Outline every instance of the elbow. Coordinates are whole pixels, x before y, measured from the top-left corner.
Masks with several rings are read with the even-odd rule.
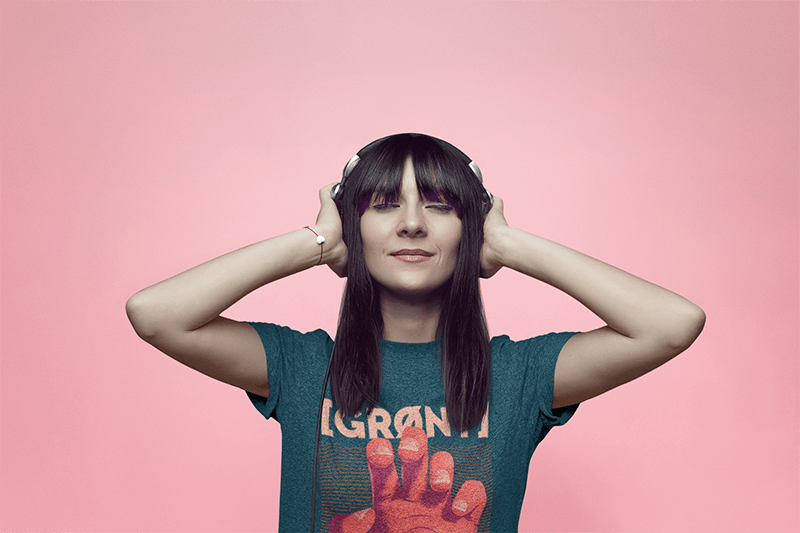
[[[677,355],[690,347],[701,333],[704,327],[706,319],[705,312],[699,307],[687,301],[686,304],[679,314],[672,321],[671,333],[667,341],[672,352]]]
[[[156,317],[152,306],[148,304],[147,299],[140,291],[129,298],[125,305],[125,310],[129,320],[134,330],[140,338],[151,344],[157,335],[157,327],[158,321]]]

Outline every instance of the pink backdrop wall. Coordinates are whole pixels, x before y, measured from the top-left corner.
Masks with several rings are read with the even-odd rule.
[[[688,352],[651,375],[585,404],[566,427],[553,431],[534,457],[521,526],[522,531],[711,532],[798,531],[798,3],[758,3],[305,3],[1,2],[0,9],[2,156],[2,353],[0,450],[2,531],[271,531],[278,525],[279,427],[260,418],[242,392],[190,371],[138,340],[124,317],[124,301],[136,290],[231,249],[314,222],[318,188],[337,179],[346,160],[365,143],[391,132],[422,131],[450,140],[479,162],[490,190],[505,199],[508,222],[584,251],[689,297],[708,312],[706,331]],[[511,271],[483,283],[491,331],[522,338],[554,330],[593,328],[599,321],[568,297]],[[233,307],[233,318],[275,321],[300,329],[334,328],[342,282],[322,267],[264,288]]]

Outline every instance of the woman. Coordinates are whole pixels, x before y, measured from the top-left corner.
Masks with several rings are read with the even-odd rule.
[[[128,300],[127,312],[137,333],[166,354],[203,373],[246,390],[259,411],[283,424],[280,530],[301,531],[315,515],[315,531],[407,531],[419,528],[438,531],[516,531],[532,453],[551,427],[567,422],[580,402],[643,375],[685,350],[699,334],[706,319],[701,309],[680,296],[558,244],[506,225],[500,200],[484,191],[478,168],[464,154],[446,142],[420,134],[400,134],[372,142],[347,164],[342,182],[320,191],[321,208],[315,224],[229,253],[141,291]],[[489,339],[480,297],[479,276],[490,277],[505,266],[562,289],[598,315],[607,325],[591,332],[552,334],[514,343],[506,335]],[[323,263],[347,279],[335,344],[324,331],[302,333],[270,324],[248,324],[223,318],[220,314],[244,295],[275,280]],[[319,430],[319,489],[313,509],[307,495],[315,476],[315,436]],[[330,359],[330,381],[318,414],[318,399]]]

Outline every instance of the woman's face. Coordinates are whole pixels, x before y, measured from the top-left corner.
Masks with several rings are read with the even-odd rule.
[[[453,207],[441,201],[421,198],[416,183],[412,160],[410,156],[405,161],[399,197],[392,202],[374,196],[361,218],[360,225],[366,263],[370,273],[380,286],[382,292],[387,291],[398,295],[419,296],[431,294],[445,284],[453,274],[457,260],[462,224]]]

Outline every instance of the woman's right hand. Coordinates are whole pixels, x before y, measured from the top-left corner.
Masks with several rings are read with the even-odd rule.
[[[319,192],[320,208],[316,221],[313,228],[318,234],[325,237],[322,262],[326,264],[340,277],[346,277],[347,261],[347,247],[343,240],[342,222],[336,205],[331,196],[331,191],[335,183],[331,183],[322,188]]]

